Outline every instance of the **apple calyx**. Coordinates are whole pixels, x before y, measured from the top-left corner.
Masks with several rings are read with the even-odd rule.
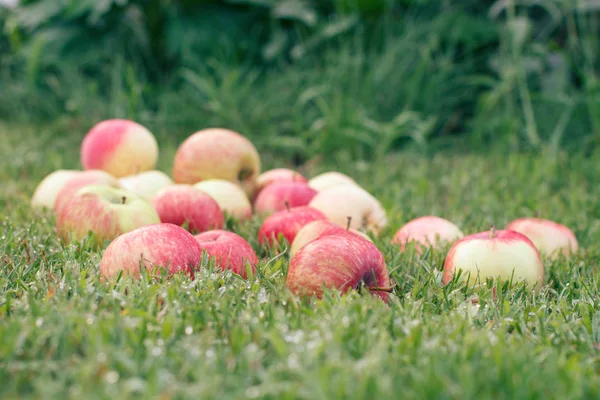
[[[253,171],[251,169],[243,168],[245,169],[241,169],[238,174],[238,181],[242,182],[246,180],[252,176],[253,175]]]
[[[288,201],[285,201],[284,204],[285,207],[288,212],[290,211],[290,206]]]

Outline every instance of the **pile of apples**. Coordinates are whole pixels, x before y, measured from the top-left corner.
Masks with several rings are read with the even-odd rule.
[[[258,151],[249,140],[237,132],[220,128],[203,129],[191,135],[178,147],[170,176],[156,169],[159,152],[157,140],[147,128],[133,121],[121,119],[110,119],[97,124],[86,134],[81,146],[81,163],[84,170],[58,170],[46,176],[38,185],[31,199],[32,206],[52,209],[56,216],[56,234],[66,242],[91,236],[99,247],[110,242],[104,251],[99,270],[103,279],[113,278],[123,273],[139,278],[141,267],[156,273],[166,271],[170,274],[182,272],[193,276],[206,254],[220,269],[231,271],[246,279],[255,273],[259,261],[255,251],[248,241],[237,233],[225,230],[225,215],[241,221],[257,216],[262,223],[257,236],[258,244],[265,249],[277,249],[287,241],[290,258],[286,285],[295,295],[321,298],[326,287],[344,292],[362,287],[387,302],[393,289],[384,257],[373,241],[388,224],[386,212],[379,201],[348,176],[338,172],[326,172],[309,180],[296,171],[280,168],[262,172]],[[444,264],[443,284],[457,277],[475,283],[494,277],[515,281],[524,280],[539,288],[545,280],[541,254],[572,254],[578,246],[575,236],[566,226],[540,218],[524,218],[513,221],[503,230],[494,230],[465,236],[454,223],[436,216],[424,216],[410,221],[398,230],[391,241],[401,251],[406,251],[410,242],[420,254],[427,247],[434,247],[453,241]]]

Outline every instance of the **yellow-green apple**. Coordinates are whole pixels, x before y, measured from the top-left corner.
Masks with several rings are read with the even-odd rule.
[[[289,207],[297,207],[307,205],[318,192],[311,188],[306,183],[296,182],[275,182],[265,187],[258,195],[254,203],[254,210],[256,214],[264,215],[283,210]]]
[[[159,275],[165,268],[170,275],[181,272],[193,277],[202,260],[203,253],[197,240],[187,230],[172,224],[162,223],[142,227],[119,236],[111,242],[103,254],[100,265],[100,274],[103,279],[115,278],[122,270],[124,274],[139,278],[141,268],[146,269],[152,275]]]
[[[173,169],[173,176],[176,183],[195,184],[203,180],[212,179],[223,179],[240,184],[250,199],[255,189],[255,182],[261,168],[260,157],[255,147],[247,138],[236,132],[227,129],[217,128],[208,128],[194,133],[181,144],[176,152]]]
[[[136,194],[150,201],[154,195],[163,188],[173,185],[174,183],[168,175],[161,171],[155,170],[147,171],[121,178],[118,180],[121,188],[128,191]]]
[[[298,182],[307,183],[307,179],[298,172],[287,168],[276,168],[264,172],[259,175],[256,180],[256,195],[265,187],[275,182]]]
[[[423,216],[414,219],[408,222],[397,231],[392,239],[392,243],[399,245],[401,251],[405,251],[406,245],[410,242],[414,242],[417,252],[420,253],[423,251],[423,247],[435,247],[450,242],[454,242],[464,236],[464,235],[457,225],[446,219],[435,216]]]
[[[223,270],[230,270],[244,278],[248,278],[248,268],[255,274],[258,258],[254,250],[248,242],[243,238],[235,233],[223,230],[212,230],[200,234],[194,235],[203,251],[208,255],[208,257],[215,260],[216,266]]]
[[[136,122],[124,119],[110,119],[101,122],[92,127],[83,140],[81,147],[81,162],[84,169],[101,169],[118,178],[128,176],[155,168],[158,158],[159,151],[157,142],[154,136],[148,129]]]
[[[106,185],[91,185],[79,189],[65,204],[57,218],[57,234],[66,241],[83,239],[91,232],[97,245],[101,245],[108,240],[112,240],[119,235],[147,225],[155,224],[160,222],[157,213],[148,201],[132,193]]]
[[[356,234],[364,238],[369,241],[372,241],[369,236],[361,232],[351,228],[349,229],[343,228],[337,224],[334,223],[329,220],[317,220],[309,223],[302,227],[295,237],[290,248],[290,256],[294,256],[297,251],[308,243],[320,237],[335,234],[347,232],[351,234]]]
[[[211,196],[218,204],[222,211],[239,220],[244,220],[249,219],[252,215],[252,206],[246,194],[238,184],[222,179],[208,179],[200,182],[194,185],[195,188]]]
[[[523,234],[529,238],[535,245],[541,253],[547,255],[551,259],[558,257],[561,254],[567,256],[577,251],[579,246],[576,237],[572,231],[566,226],[550,220],[539,218],[520,218],[513,221],[506,226],[506,229],[514,230]]]
[[[217,202],[209,195],[194,188],[194,186],[185,184],[175,184],[159,191],[152,199],[152,203],[163,223],[171,223],[180,226],[186,226],[188,231],[192,233],[199,233],[214,229],[221,229],[224,225],[224,215]]]
[[[68,170],[62,169],[53,172],[44,177],[37,186],[31,199],[31,206],[35,208],[41,208],[54,209],[55,200],[60,191],[69,180],[81,172],[76,170]]]
[[[484,284],[487,278],[498,278],[502,281],[508,281],[514,283],[526,281],[528,285],[538,288],[544,283],[544,268],[539,252],[531,240],[522,234],[511,230],[497,230],[493,227],[488,231],[466,236],[454,243],[447,254],[444,265],[443,283],[447,284],[461,270],[460,279],[467,281],[471,285],[477,285]]]
[[[321,298],[325,288],[338,290],[342,293],[362,287],[387,302],[391,291],[390,278],[383,255],[373,243],[357,235],[346,233],[340,233],[320,237],[308,243],[297,252],[291,260],[288,271],[286,285],[292,293],[301,296]]]
[[[70,179],[66,181],[56,196],[54,207],[54,211],[56,215],[60,215],[63,206],[81,188],[92,185],[106,185],[118,188],[119,186],[117,179],[105,171],[99,170],[86,170],[77,174]]]
[[[258,233],[258,240],[260,245],[273,246],[278,244],[281,236],[290,244],[293,242],[296,235],[301,228],[310,222],[327,218],[324,214],[317,210],[306,206],[301,206],[283,210],[270,215],[263,222]]]
[[[346,183],[336,185],[319,192],[307,205],[320,211],[324,214],[332,221],[343,227],[348,224],[348,219],[351,219],[350,227],[362,231],[371,232],[376,236],[381,229],[385,227],[388,223],[386,213],[379,201],[364,189],[356,185]]]
[[[351,184],[358,185],[355,180],[348,176],[339,172],[332,171],[326,172],[312,178],[308,181],[308,185],[314,189],[318,191],[322,191],[331,187],[335,186],[339,184]]]

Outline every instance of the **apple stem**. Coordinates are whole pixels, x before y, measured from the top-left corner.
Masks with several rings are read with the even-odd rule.
[[[391,293],[393,290],[393,286],[384,287],[370,286],[366,288],[371,291],[379,291]]]
[[[494,238],[496,233],[496,229],[495,225],[492,224],[490,228],[490,238]]]
[[[126,198],[124,195],[121,200],[121,204],[125,204],[126,200]]]
[[[352,218],[353,217],[349,216],[348,215],[347,220],[346,230],[349,231],[351,224]]]
[[[288,211],[290,211],[290,206],[288,201],[285,201],[284,203],[285,207],[287,210]]]

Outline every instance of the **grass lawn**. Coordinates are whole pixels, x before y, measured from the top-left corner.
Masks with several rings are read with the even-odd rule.
[[[600,397],[600,218],[600,165],[595,157],[571,156],[548,157],[532,154],[447,152],[429,156],[401,152],[375,163],[321,161],[302,171],[309,176],[333,168],[349,174],[380,200],[388,212],[390,225],[375,241],[384,254],[393,280],[397,285],[389,305],[367,295],[354,293],[342,297],[332,291],[321,301],[300,301],[285,290],[288,256],[260,263],[258,276],[249,282],[205,267],[193,281],[182,276],[153,282],[125,280],[113,285],[100,282],[97,269],[102,254],[93,251],[86,241],[64,247],[55,236],[53,215],[31,209],[28,202],[38,181],[54,169],[79,167],[80,131],[56,137],[57,130],[0,125],[0,399],[42,398],[157,398],[374,399],[378,398],[451,399],[486,398],[504,399],[543,398],[571,399]],[[499,283],[496,299],[490,290],[479,292],[479,303],[472,303],[473,290],[457,283],[442,287],[440,271],[448,248],[417,255],[412,249],[402,254],[389,244],[394,231],[410,218],[433,213],[454,221],[468,234],[507,224],[511,219],[536,213],[572,227],[583,249],[573,259],[545,260],[546,284],[537,295],[521,287],[503,288]],[[265,261],[274,257],[257,247],[258,218],[241,225],[231,224],[231,228],[248,239]],[[177,143],[163,135],[160,168],[168,172]],[[264,155],[264,169],[280,165],[272,155]]]

